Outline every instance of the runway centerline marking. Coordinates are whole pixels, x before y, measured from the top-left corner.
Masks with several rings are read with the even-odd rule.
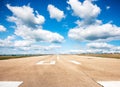
[[[0,81],[0,87],[19,87],[23,82],[24,81]]]
[[[59,60],[60,59],[58,54],[57,56],[57,60]]]
[[[97,83],[98,83],[105,87],[120,87],[120,81],[97,81]]]
[[[81,65],[81,63],[74,60],[69,60],[69,62],[79,65]]]

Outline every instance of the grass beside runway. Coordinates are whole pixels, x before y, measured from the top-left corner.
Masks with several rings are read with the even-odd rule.
[[[41,55],[0,55],[0,60],[1,60],[14,59],[21,58],[25,58],[35,56],[43,56]]]
[[[2,60],[13,59],[25,57],[30,57],[28,56],[0,56],[0,60]]]
[[[120,54],[80,54],[78,55],[85,56],[91,56],[98,57],[109,58],[113,58],[120,59]]]

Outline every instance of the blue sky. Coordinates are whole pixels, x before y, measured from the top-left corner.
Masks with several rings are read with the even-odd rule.
[[[118,0],[35,0],[37,1],[29,0],[0,0],[0,54],[46,54],[53,53],[51,54],[70,53],[120,53],[120,21],[119,23],[120,17],[119,18],[120,13],[119,9],[120,7],[120,1]]]

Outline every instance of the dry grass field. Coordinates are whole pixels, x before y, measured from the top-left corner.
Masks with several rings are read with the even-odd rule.
[[[1,54],[0,59],[1,60],[14,59],[21,58],[32,57],[29,55],[8,55],[2,56]]]
[[[120,54],[78,54],[81,56],[91,56],[98,57],[109,58],[113,58],[120,59]],[[12,55],[10,56],[11,55],[6,56],[2,56],[1,54],[0,59],[1,60],[12,59],[21,58],[30,57],[30,55],[13,55],[12,57]],[[31,55],[32,56],[38,56],[36,55]],[[39,56],[40,56],[40,55],[39,54]]]
[[[17,58],[21,58],[26,56],[0,56],[0,60],[12,59]]]
[[[84,56],[93,56],[98,57],[109,58],[113,58],[120,59],[120,54],[79,54],[81,57],[81,55]]]

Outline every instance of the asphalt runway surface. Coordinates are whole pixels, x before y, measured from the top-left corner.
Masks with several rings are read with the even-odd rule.
[[[120,59],[103,58],[97,57],[84,56],[72,55],[47,55],[43,56],[39,56],[23,58],[15,59],[4,60],[0,60],[0,87],[4,87],[4,85],[3,83],[10,85],[8,86],[5,87],[103,87],[98,81],[120,81]],[[12,82],[16,82],[15,86],[8,82]]]

